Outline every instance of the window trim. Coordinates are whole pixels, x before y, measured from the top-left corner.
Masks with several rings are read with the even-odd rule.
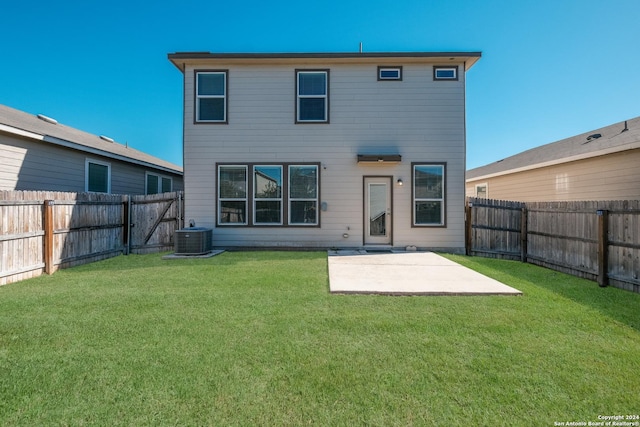
[[[288,213],[287,220],[287,224],[291,226],[310,227],[318,226],[320,216],[319,212],[320,208],[320,178],[319,180],[320,172],[319,164],[306,164],[296,163],[287,165],[287,207]],[[316,168],[316,198],[295,198],[291,197],[291,167],[309,167],[311,166]],[[314,201],[316,204],[316,208],[315,221],[312,223],[306,223],[292,222],[291,217],[291,203],[296,201],[301,202]]]
[[[380,81],[402,81],[403,79],[403,67],[401,66],[378,66],[377,69],[377,80]],[[393,78],[383,77],[381,75],[382,71],[386,71],[384,70],[397,70],[398,72],[398,76],[397,78]]]
[[[89,192],[103,194],[111,194],[111,177],[112,179],[111,170],[111,163],[103,161],[90,158],[85,158],[85,192]],[[107,193],[97,191],[93,191],[89,190],[89,164],[94,164],[108,167],[107,168]]]
[[[436,81],[458,81],[459,79],[458,66],[456,65],[454,66],[434,66],[433,69],[433,80]],[[438,77],[438,74],[437,76],[439,70],[453,70],[454,72],[454,77]]]
[[[330,101],[330,69],[295,69],[295,124],[326,124],[330,123]],[[325,95],[321,96],[315,95],[303,95],[302,98],[321,98],[325,99],[325,106],[324,110],[325,116],[325,120],[300,120],[300,101],[301,97],[299,93],[299,76],[302,74],[310,74],[312,73],[323,73],[326,75],[325,82]]]
[[[234,226],[245,226],[249,224],[249,218],[252,218],[253,213],[251,211],[253,206],[249,202],[250,198],[249,196],[253,190],[251,184],[251,180],[249,180],[249,165],[233,163],[228,163],[222,164],[216,164],[216,222],[217,226],[227,227]],[[224,198],[220,197],[220,175],[221,167],[230,167],[245,168],[245,181],[246,185],[244,198]],[[245,201],[245,218],[243,222],[224,223],[220,222],[222,216],[221,213],[221,201]]]
[[[447,162],[412,162],[411,167],[411,198],[412,204],[411,208],[412,214],[412,221],[411,228],[447,228]],[[415,171],[417,166],[442,166],[443,186],[441,199],[431,198],[423,198],[417,199],[415,195],[415,181],[416,175]],[[416,201],[441,201],[442,205],[441,213],[442,222],[438,224],[434,223],[430,224],[416,224]]]
[[[194,105],[193,116],[194,124],[228,124],[228,104],[229,82],[229,69],[204,69],[200,70],[194,70]],[[224,90],[225,92],[223,96],[217,95],[198,95],[198,74],[223,74],[225,81]],[[199,120],[199,100],[205,98],[220,98],[224,99],[224,120]]]
[[[149,195],[148,188],[148,176],[156,176],[158,179],[158,193],[151,193],[154,194],[159,194],[163,193],[162,188],[162,179],[169,179],[171,184],[171,189],[167,192],[172,192],[173,190],[173,179],[171,176],[159,174],[157,173],[146,171],[145,174],[145,195]]]
[[[279,226],[283,225],[284,217],[284,169],[283,165],[277,164],[272,165],[254,164],[252,168],[253,191],[252,196],[252,206],[253,210],[252,223],[259,226]],[[257,168],[264,167],[280,168],[280,198],[258,198],[256,194],[257,186]],[[256,217],[257,209],[257,202],[261,201],[266,202],[272,201],[280,202],[280,221],[271,223],[267,222],[258,222]]]
[[[275,227],[286,228],[320,228],[321,224],[320,204],[321,196],[321,171],[320,162],[250,162],[246,163],[238,162],[220,162],[215,164],[216,172],[215,194],[216,214],[215,227],[266,228],[271,228]],[[256,166],[278,166],[282,167],[282,224],[268,223],[255,223],[254,218],[254,206],[255,202],[254,193],[254,184],[253,171]],[[316,180],[316,184],[317,188],[316,193],[317,198],[316,217],[316,223],[311,224],[297,223],[290,223],[289,205],[290,201],[289,192],[289,166],[315,166],[317,171]],[[235,199],[224,199],[220,198],[220,168],[229,166],[245,168],[247,175],[247,196],[246,200],[247,206],[246,218],[244,223],[220,223],[220,202],[226,200],[237,200]],[[251,178],[248,177],[251,171]]]
[[[475,184],[474,198],[475,197],[479,197],[478,194],[478,188],[481,187],[485,187],[485,193],[486,193],[484,198],[487,199],[489,194],[488,183],[486,182],[484,183]]]

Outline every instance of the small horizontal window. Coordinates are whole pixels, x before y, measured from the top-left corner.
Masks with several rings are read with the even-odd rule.
[[[378,67],[378,81],[385,80],[402,80],[402,67]]]
[[[440,67],[436,66],[434,69],[434,80],[458,80],[458,66],[452,67]]]

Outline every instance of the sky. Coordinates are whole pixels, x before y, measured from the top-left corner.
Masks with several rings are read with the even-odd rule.
[[[108,135],[116,141],[182,166],[182,74],[167,60],[167,53],[190,51],[229,52],[357,52],[361,42],[365,52],[420,51],[481,51],[483,57],[468,71],[466,84],[467,168],[472,169],[539,146],[640,115],[640,0],[334,0],[297,2],[289,1],[202,1],[74,0],[22,2],[11,0],[4,2],[0,12],[0,103],[33,114],[44,114],[64,124],[98,135]]]

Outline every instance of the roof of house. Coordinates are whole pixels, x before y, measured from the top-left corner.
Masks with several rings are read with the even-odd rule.
[[[472,169],[467,171],[466,176],[467,181],[482,179],[549,166],[574,161],[595,157],[617,152],[640,148],[640,116],[629,120],[624,121],[558,141],[537,147],[487,165]]]
[[[239,63],[256,62],[264,63],[271,62],[296,61],[304,60],[309,63],[343,62],[348,63],[373,63],[377,62],[402,59],[420,62],[440,63],[445,66],[448,61],[465,62],[466,71],[481,58],[481,52],[352,52],[330,53],[222,53],[200,52],[178,52],[168,54],[169,60],[184,73],[186,64],[195,62],[199,63],[214,62],[222,60],[226,62],[235,62]]]
[[[83,151],[89,153],[143,166],[157,169],[176,174],[182,174],[184,168],[119,143],[108,137],[95,135],[59,123],[54,119],[46,116],[30,114],[4,105],[0,105],[0,131],[33,139],[56,145]]]

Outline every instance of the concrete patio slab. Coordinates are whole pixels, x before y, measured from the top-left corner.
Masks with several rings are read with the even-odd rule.
[[[329,251],[328,263],[329,269],[330,292],[342,294],[429,295],[522,295],[522,292],[431,252],[401,252],[373,253],[361,250],[349,251]]]

